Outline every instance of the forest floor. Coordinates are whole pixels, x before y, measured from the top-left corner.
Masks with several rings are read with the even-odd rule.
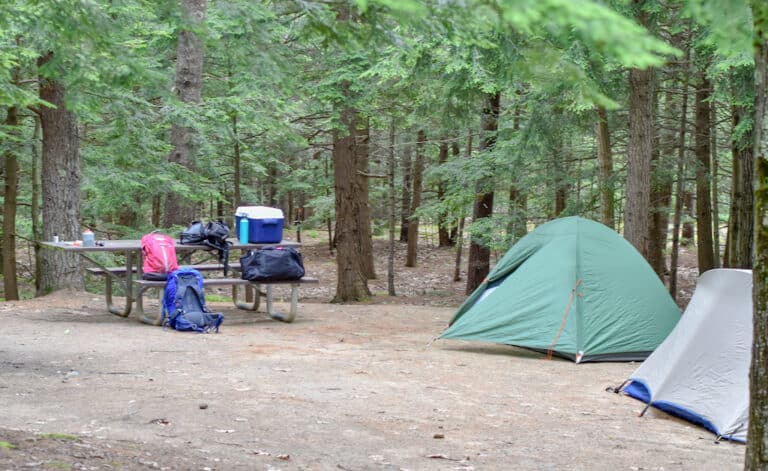
[[[176,332],[142,324],[133,315],[125,319],[106,313],[100,294],[66,291],[27,301],[0,302],[0,469],[143,470],[576,470],[722,470],[743,468],[744,445],[728,442],[716,443],[711,432],[652,410],[640,418],[641,402],[605,390],[619,384],[639,366],[635,363],[590,363],[578,365],[509,346],[440,340],[435,341],[464,297],[464,282],[452,282],[455,251],[422,247],[417,268],[403,268],[405,246],[398,246],[396,265],[396,297],[387,296],[385,243],[376,243],[379,280],[371,281],[371,302],[346,305],[328,304],[335,291],[335,264],[326,246],[318,241],[302,248],[308,275],[320,278],[320,286],[303,286],[299,313],[293,325],[272,321],[263,313],[241,312],[218,300],[211,305],[227,316],[220,334],[200,335]],[[689,262],[682,271],[682,287],[690,297],[696,273]]]

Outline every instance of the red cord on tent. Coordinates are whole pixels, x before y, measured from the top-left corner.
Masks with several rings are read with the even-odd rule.
[[[566,309],[558,331],[553,341],[547,351],[546,359],[551,360],[553,355],[553,351],[563,331],[566,324],[567,317],[571,307],[575,292],[583,279],[579,278],[572,289]]]

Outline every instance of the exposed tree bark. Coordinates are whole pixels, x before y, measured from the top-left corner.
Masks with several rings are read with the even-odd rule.
[[[690,57],[690,44],[691,30],[689,26],[687,34],[688,38],[685,49],[685,57],[683,62],[684,72],[681,89],[681,102],[680,119],[677,143],[678,156],[677,161],[677,171],[675,187],[675,207],[673,219],[672,242],[672,247],[670,261],[669,291],[672,298],[677,300],[677,281],[680,234],[683,211],[685,168],[685,160],[688,102],[688,72]]]
[[[655,141],[659,142],[654,147],[652,166],[651,211],[649,238],[649,249],[648,256],[649,263],[659,277],[663,279],[667,272],[665,253],[668,235],[668,226],[672,191],[673,179],[671,174],[668,170],[670,158],[674,153],[676,138],[675,132],[671,130],[662,134],[655,125]],[[678,108],[672,91],[668,89],[665,95],[665,114],[672,119],[677,116]]]
[[[745,461],[745,470],[768,470],[768,4],[760,0],[751,0],[755,28],[755,89],[754,122],[755,192],[754,198],[755,256],[753,272],[753,335],[752,354],[750,374],[750,406],[749,425]]]
[[[509,229],[509,235],[511,236],[511,240],[518,240],[527,234],[527,205],[528,199],[526,194],[514,184],[510,186],[509,195],[510,216],[511,222]]]
[[[438,247],[448,247],[453,246],[446,216],[442,211],[438,216]],[[443,137],[439,145],[438,164],[442,165],[446,163],[448,159],[449,147],[445,137]],[[437,198],[440,203],[444,202],[445,198],[445,185],[443,181],[439,181],[437,187]]]
[[[356,176],[359,190],[358,201],[357,222],[359,227],[360,261],[364,275],[369,279],[377,279],[375,268],[372,241],[371,218],[369,200],[369,148],[370,134],[369,120],[365,119],[365,125],[355,130],[355,140],[354,147],[356,155],[355,160],[357,167]]]
[[[267,172],[266,181],[263,182],[263,187],[266,191],[265,198],[268,205],[274,207],[280,206],[277,197],[277,193],[278,185],[277,187],[278,171],[276,162],[269,162],[267,165]]]
[[[511,182],[509,192],[509,215],[510,221],[507,228],[509,239],[513,241],[520,239],[527,233],[527,194],[521,190],[516,182]],[[512,129],[515,133],[519,132],[520,127],[521,105],[518,101],[515,106]]]
[[[400,219],[401,225],[399,242],[407,242],[408,238],[408,227],[410,219],[411,197],[412,159],[412,146],[408,144],[403,147],[402,160],[403,177],[402,184],[401,213]]]
[[[16,265],[16,219],[19,169],[16,145],[6,151],[3,156],[4,164],[4,191],[3,212],[2,257],[4,296],[6,301],[19,300]],[[10,129],[18,126],[18,109],[15,105],[8,108],[5,123]],[[13,76],[18,76],[16,71]]]
[[[596,110],[597,118],[596,129],[599,171],[599,178],[601,210],[601,222],[605,225],[611,228],[615,228],[614,196],[615,192],[613,182],[613,162],[610,144],[610,137],[607,118],[607,112],[605,108],[597,105]]]
[[[449,238],[452,245],[456,243],[456,239],[459,230],[458,223],[454,223],[451,228]],[[454,159],[458,158],[460,155],[460,147],[457,141],[455,139],[451,145],[451,149]],[[462,214],[462,218],[464,217]]]
[[[233,167],[234,171],[233,180],[233,205],[235,208],[243,206],[241,193],[242,175],[242,169],[240,141],[238,126],[238,117],[237,113],[233,113],[231,117],[231,127],[234,141],[233,146]]]
[[[627,174],[624,237],[648,260],[648,248],[650,204],[651,166],[653,151],[653,121],[654,72],[652,68],[645,69],[631,69],[629,73],[630,94],[629,99],[629,139],[627,149]],[[638,22],[645,27],[649,26],[648,13],[642,10],[646,0],[633,0]]]
[[[454,281],[461,281],[461,269],[463,246],[463,235],[465,224],[465,217],[463,214],[459,220],[457,231],[457,235],[455,239],[456,243],[456,252],[454,272]],[[467,159],[471,158],[473,145],[472,130],[470,129],[467,133],[467,137],[465,149],[465,158]],[[454,156],[458,155],[458,145],[454,145]]]
[[[411,216],[408,228],[407,254],[405,267],[415,267],[417,258],[418,242],[419,218],[415,214],[421,203],[422,185],[425,155],[426,134],[423,130],[419,130],[417,138],[416,153],[413,169],[413,181],[412,198],[410,212]]]
[[[68,110],[64,101],[65,93],[64,87],[60,82],[40,77],[39,97],[56,107],[39,107],[39,113],[43,137],[42,156],[43,240],[52,240],[54,234],[58,234],[62,240],[79,240],[80,228],[80,182],[81,176],[79,146],[79,135],[75,115]],[[62,288],[82,289],[84,285],[78,254],[56,250],[43,250],[38,295],[43,295]],[[40,67],[53,58],[53,52],[37,60]]]
[[[461,281],[461,264],[462,254],[463,236],[463,232],[465,224],[465,217],[460,217],[457,227],[456,248],[454,269],[453,282]]]
[[[469,250],[466,293],[470,294],[481,284],[490,271],[490,249],[486,246],[480,244],[472,237]],[[479,151],[492,150],[496,142],[496,133],[498,129],[498,120],[500,105],[500,93],[486,95],[486,103],[483,110],[482,121],[483,137],[479,146]],[[493,211],[494,193],[485,189],[487,182],[480,182],[481,190],[476,197],[473,209],[473,221],[492,216]]]
[[[357,115],[354,109],[345,108],[341,114],[341,121],[347,130],[344,136],[337,130],[333,131],[333,141],[334,178],[335,186],[337,284],[336,294],[331,302],[338,303],[363,300],[370,296],[367,280],[360,261],[362,257],[357,212],[359,211],[360,179],[357,173],[355,138],[357,126]]]
[[[695,236],[695,226],[694,228],[695,215],[694,194],[686,188],[683,195],[683,215],[684,219],[682,225],[682,240],[681,242],[683,246],[688,246],[694,242]]]
[[[694,144],[697,161],[696,182],[696,209],[698,268],[700,274],[715,267],[712,235],[712,216],[710,176],[710,108],[709,101],[711,94],[711,83],[701,71],[695,97],[695,107],[696,111]]]
[[[753,221],[754,216],[753,189],[754,166],[753,143],[753,130],[751,126],[749,131],[744,130],[740,135],[735,135],[731,143],[732,160],[733,164],[732,173],[732,187],[727,248],[726,266],[736,268],[752,268],[752,252],[754,232]],[[751,121],[750,115],[753,111],[753,103],[747,105],[736,97],[742,93],[742,86],[736,85],[745,82],[749,85],[745,87],[754,90],[754,72],[749,68],[746,77],[734,77],[734,84],[732,90],[733,101],[732,114],[732,127],[734,132],[745,122]]]
[[[388,206],[389,240],[387,266],[387,283],[389,296],[396,296],[394,263],[395,255],[395,235],[396,213],[395,207],[396,203],[395,190],[395,171],[396,167],[395,150],[396,141],[395,132],[395,122],[393,118],[390,124],[389,143],[390,144],[387,161],[388,169],[388,198],[389,202]]]
[[[31,171],[32,184],[31,205],[32,232],[35,240],[42,240],[43,234],[41,219],[41,181],[40,158],[38,150],[38,143],[41,141],[40,136],[41,129],[39,117],[35,115],[31,147],[32,154]],[[42,247],[38,244],[34,244],[35,264],[34,270],[35,276],[35,292],[39,292],[42,269],[42,257],[40,253]]]
[[[713,246],[714,268],[720,268],[720,254],[719,199],[719,193],[718,189],[719,183],[719,165],[717,145],[717,103],[713,100],[710,104],[710,132],[709,130],[710,139],[711,186],[712,218],[712,234]]]
[[[177,46],[175,89],[182,103],[192,105],[201,103],[201,97],[204,51],[202,42],[194,31],[186,29],[179,32]],[[194,129],[182,123],[175,122],[172,126],[171,133],[171,144],[173,149],[169,157],[169,162],[185,167],[190,170],[194,170],[195,134]],[[173,225],[184,225],[195,219],[195,207],[182,195],[175,193],[169,193],[165,201],[164,226],[169,227]],[[204,22],[207,4],[207,0],[181,0],[181,7],[187,21],[194,26],[200,25]]]
[[[682,62],[683,76],[680,86],[680,106],[679,125],[677,135],[677,174],[675,182],[675,208],[672,225],[672,249],[669,262],[669,294],[677,301],[677,268],[680,251],[680,228],[683,218],[683,198],[685,186],[685,140],[688,118],[688,83],[691,55],[691,45],[692,29],[689,22],[686,34],[686,39],[683,44],[685,56]]]
[[[333,253],[335,246],[335,235],[333,231],[333,222],[331,217],[327,217],[325,222],[328,235],[329,251],[331,253]],[[324,175],[327,182],[330,176],[329,159],[325,158],[324,161]],[[329,188],[326,188],[326,196],[330,196]]]
[[[162,204],[162,200],[159,194],[152,197],[151,223],[153,227],[160,227],[161,222]]]
[[[552,173],[554,174],[555,194],[555,203],[552,213],[552,217],[559,217],[568,205],[568,194],[571,180],[570,176],[571,170],[568,166],[573,159],[573,153],[570,147],[565,145],[560,140],[558,147],[552,151]]]

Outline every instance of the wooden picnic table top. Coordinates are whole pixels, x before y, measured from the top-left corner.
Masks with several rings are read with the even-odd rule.
[[[141,242],[137,239],[135,240],[127,239],[125,240],[97,240],[95,246],[83,246],[82,243],[76,245],[78,241],[62,241],[58,242],[46,241],[40,243],[47,248],[56,249],[74,252],[106,252],[137,251],[141,251]],[[245,250],[273,246],[294,247],[298,247],[302,244],[294,241],[284,240],[277,243],[252,243],[242,244],[234,238],[229,250]],[[187,251],[206,250],[210,248],[202,244],[181,244],[177,242],[175,245],[176,251]]]

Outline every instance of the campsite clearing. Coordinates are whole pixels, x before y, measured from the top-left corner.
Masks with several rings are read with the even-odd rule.
[[[642,402],[607,392],[637,368],[638,363],[589,363],[580,365],[507,346],[434,339],[443,329],[456,308],[396,305],[360,305],[302,304],[302,316],[293,324],[274,322],[265,315],[234,310],[229,303],[213,303],[227,315],[220,335],[199,335],[169,331],[105,313],[100,296],[62,292],[34,300],[0,304],[0,417],[0,440],[16,447],[0,447],[0,469],[68,469],[365,470],[500,470],[512,469],[583,470],[723,470],[743,468],[744,445],[728,442],[715,444],[712,433],[654,410],[639,418]]]

